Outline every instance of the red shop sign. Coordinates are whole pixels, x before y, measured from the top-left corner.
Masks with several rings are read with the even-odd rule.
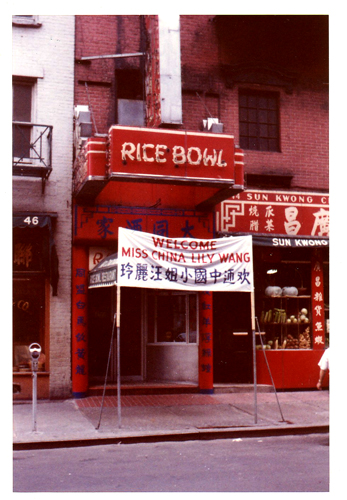
[[[234,136],[221,134],[186,132],[157,129],[112,126],[109,131],[110,145],[110,177],[114,180],[130,179],[151,182],[193,184],[221,187],[233,185],[235,181],[234,163],[235,159]]]
[[[268,191],[246,190],[223,202],[217,207],[216,219],[217,231],[224,232],[240,232],[271,235],[276,234],[292,236],[301,235],[321,237],[329,237],[329,194],[324,194],[288,191]]]

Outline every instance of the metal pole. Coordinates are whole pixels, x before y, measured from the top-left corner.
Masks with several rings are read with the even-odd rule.
[[[103,59],[118,58],[137,57],[143,56],[146,54],[143,52],[135,52],[137,53],[119,54],[100,55],[98,56],[85,56],[80,58],[81,61],[85,61]]]
[[[120,307],[121,287],[117,284],[117,310],[116,308],[117,314],[117,397],[118,419],[118,423],[120,429],[121,427],[121,392],[120,369]]]
[[[108,374],[111,358],[113,347],[114,332],[116,321],[116,314],[115,312],[113,321],[111,337],[109,353],[106,371],[104,384],[103,393],[100,411],[99,420],[97,425],[96,430],[98,430],[100,426],[105,396],[107,381]]]
[[[267,367],[269,375],[271,379],[271,380],[275,395],[279,410],[281,415],[282,421],[285,421],[279,402],[278,398],[277,393],[273,379],[268,361],[266,355],[262,338],[259,326],[258,318],[256,318],[258,331],[260,336],[261,343],[262,349]]]
[[[32,400],[32,431],[36,433],[37,427],[36,420],[37,400],[37,373],[35,368],[33,368],[32,377],[33,384],[32,389],[33,389]]]
[[[252,330],[252,334],[253,356],[253,365],[254,387],[254,414],[255,424],[257,424],[257,381],[256,358],[256,348],[255,325],[255,307],[254,292],[254,288],[251,293],[251,314]]]

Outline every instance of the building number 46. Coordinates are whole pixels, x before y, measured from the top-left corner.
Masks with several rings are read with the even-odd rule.
[[[32,218],[29,216],[25,218],[24,221],[26,223],[29,225],[31,224],[36,225],[39,223],[39,219],[38,216],[33,216]]]

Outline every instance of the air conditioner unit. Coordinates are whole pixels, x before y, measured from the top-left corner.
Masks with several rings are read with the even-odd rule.
[[[223,123],[220,123],[218,118],[208,118],[207,120],[203,120],[203,132],[219,133],[223,133]]]
[[[88,106],[77,105],[79,106],[75,106],[74,112],[75,124],[75,132],[74,136],[75,142],[75,150],[77,155],[83,144],[88,138],[92,136],[93,130],[92,131],[91,113],[89,110]]]

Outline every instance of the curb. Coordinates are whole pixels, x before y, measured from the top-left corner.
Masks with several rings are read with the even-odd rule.
[[[39,441],[17,442],[13,443],[13,451],[64,448],[81,447],[89,446],[119,444],[126,444],[147,443],[171,441],[208,440],[220,439],[280,436],[291,435],[323,433],[329,433],[329,425],[311,425],[307,426],[289,425],[290,426],[268,427],[258,428],[260,427],[213,429],[204,429],[193,431],[188,431],[183,433],[179,431],[167,433],[163,432],[145,435],[121,436],[115,437],[96,438],[49,441]]]

